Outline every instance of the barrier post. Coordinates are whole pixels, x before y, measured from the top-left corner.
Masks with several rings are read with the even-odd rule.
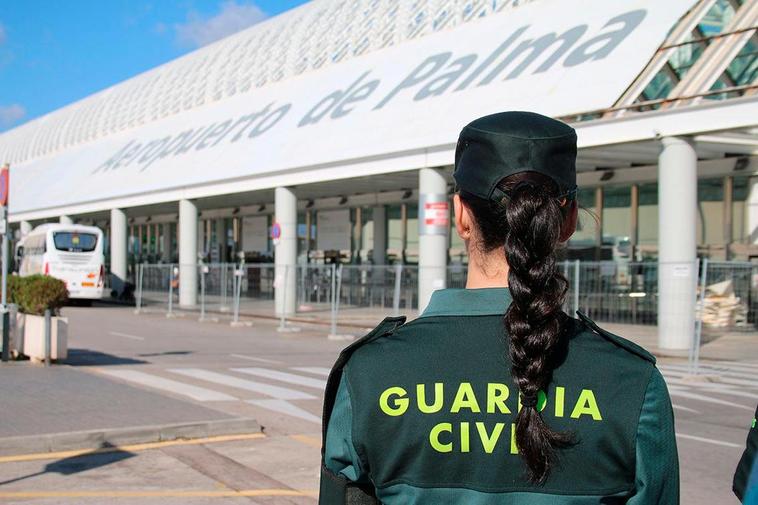
[[[708,262],[708,258],[704,258],[701,265],[702,270],[701,277],[699,298],[700,312],[699,316],[696,321],[696,331],[690,351],[690,373],[697,375],[699,370],[699,356],[701,340],[705,302],[705,295],[707,284]]]
[[[244,258],[242,258],[238,268],[235,268],[234,275],[234,281],[233,285],[234,291],[234,296],[233,305],[234,309],[233,320],[231,323],[232,326],[236,326],[251,325],[249,324],[241,324],[239,320],[240,305],[241,299],[241,286],[244,273]]]
[[[580,260],[576,259],[574,265],[574,288],[573,295],[574,315],[580,309],[579,305],[580,273]]]
[[[136,281],[137,287],[136,301],[136,305],[135,314],[140,314],[142,306],[143,288],[143,275],[144,269],[142,264],[137,264],[137,277]]]
[[[230,310],[227,304],[227,273],[228,263],[220,263],[220,285],[221,297],[220,306],[219,310],[223,312]]]
[[[290,272],[290,265],[286,265],[284,268],[284,278],[282,279],[283,283],[281,287],[283,291],[282,308],[280,316],[280,324],[276,331],[280,332],[296,332],[301,331],[299,327],[288,326],[286,320],[287,295],[288,289],[287,289]]]
[[[402,263],[397,263],[395,266],[395,277],[394,281],[393,304],[393,312],[394,316],[400,316],[400,302],[402,281],[402,277],[403,267]]]
[[[178,273],[178,267],[176,267],[172,264],[170,268],[169,283],[169,291],[168,310],[167,317],[173,317],[173,301],[174,283],[175,277]]]
[[[327,336],[331,340],[352,340],[355,336],[337,333],[337,319],[339,307],[339,303],[341,294],[342,276],[342,271],[343,265],[341,264],[333,271],[335,279],[334,282],[335,287],[333,307],[331,333]]]
[[[49,308],[44,311],[44,329],[45,333],[44,344],[44,363],[46,367],[49,367],[51,363],[51,311]]]
[[[199,321],[206,321],[206,275],[209,270],[208,266],[201,262],[200,265],[200,285],[201,291],[200,295],[201,311]]]

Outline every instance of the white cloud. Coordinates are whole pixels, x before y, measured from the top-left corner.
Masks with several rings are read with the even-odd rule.
[[[2,45],[7,39],[7,33],[2,23],[0,23],[0,45]]]
[[[26,109],[22,106],[18,104],[12,104],[6,106],[0,105],[0,129],[3,129],[11,127],[26,115]]]
[[[203,46],[246,28],[261,21],[266,18],[266,14],[257,6],[250,2],[237,3],[237,0],[230,0],[224,2],[219,13],[210,17],[204,17],[194,10],[189,12],[185,23],[175,24],[176,38],[179,44],[186,46],[198,47]]]

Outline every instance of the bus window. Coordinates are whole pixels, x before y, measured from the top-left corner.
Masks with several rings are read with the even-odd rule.
[[[53,232],[53,239],[55,247],[58,251],[76,252],[90,252],[94,250],[97,244],[97,235],[88,233],[66,232]]]

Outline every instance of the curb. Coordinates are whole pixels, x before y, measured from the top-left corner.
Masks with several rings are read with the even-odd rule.
[[[214,436],[244,434],[254,432],[262,432],[262,428],[258,422],[253,419],[241,418],[202,422],[171,424],[84,431],[0,438],[0,456],[53,452],[84,449],[95,449],[112,446],[167,441],[181,439],[203,438]]]

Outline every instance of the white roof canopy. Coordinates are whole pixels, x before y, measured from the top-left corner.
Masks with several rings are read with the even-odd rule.
[[[365,175],[452,163],[451,148],[462,125],[483,114],[510,109],[532,110],[552,116],[565,116],[612,106],[652,58],[669,30],[692,5],[694,0],[669,0],[665,2],[584,0],[578,10],[575,2],[543,0],[504,10],[455,27],[363,54],[319,70],[307,72],[132,127],[12,164],[10,209],[14,220],[85,207],[90,211],[111,208],[115,201],[142,204],[184,197],[197,197],[234,192],[236,188],[263,188],[300,181],[326,180],[359,164]],[[618,126],[594,132],[588,124],[585,138],[580,127],[580,146],[601,145],[625,141]],[[634,126],[632,141],[657,135],[649,125]],[[53,114],[24,127],[45,131],[45,124],[61,122]],[[148,93],[152,77],[148,73],[135,79],[145,81],[131,88]],[[11,150],[14,131],[0,137],[0,152]],[[274,19],[271,26],[283,26],[286,16]],[[230,60],[227,65],[241,65],[245,62]],[[183,58],[165,66],[182,65]]]

